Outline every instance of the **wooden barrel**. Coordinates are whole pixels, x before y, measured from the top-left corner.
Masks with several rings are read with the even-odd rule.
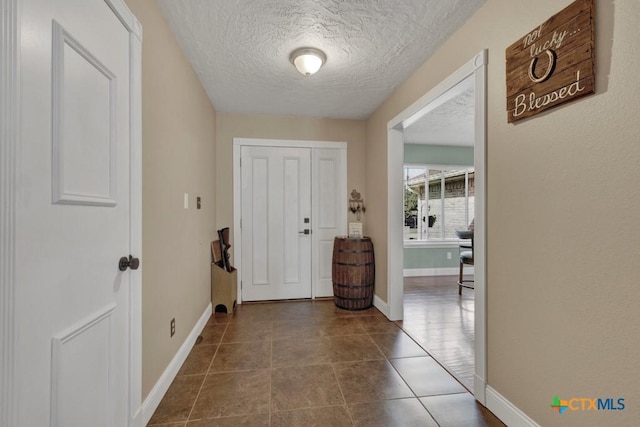
[[[372,307],[375,276],[374,252],[372,242],[369,237],[358,238],[336,237],[334,241],[333,255],[332,274],[334,301],[337,307],[349,310],[363,310]]]

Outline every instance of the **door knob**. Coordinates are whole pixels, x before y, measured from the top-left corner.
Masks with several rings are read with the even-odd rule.
[[[131,255],[128,256],[130,257],[122,257],[120,258],[118,266],[120,271],[126,271],[127,268],[131,268],[133,270],[137,270],[139,267],[140,262],[139,258],[135,258]]]
[[[307,235],[310,234],[310,229],[305,229],[304,231],[300,231],[299,234],[303,234]]]

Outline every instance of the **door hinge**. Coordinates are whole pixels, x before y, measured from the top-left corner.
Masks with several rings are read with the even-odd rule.
[[[243,288],[243,283],[241,280],[240,285],[242,291]]]

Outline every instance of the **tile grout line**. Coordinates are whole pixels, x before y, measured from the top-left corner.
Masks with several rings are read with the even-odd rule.
[[[345,403],[345,407],[350,420],[352,425],[356,424],[355,423],[349,406],[344,395],[341,384],[337,376],[335,369],[335,365],[342,362],[335,362],[337,363],[330,363],[331,367],[339,389],[343,399]],[[383,357],[383,359],[366,359],[362,361],[377,360],[384,360],[389,363],[386,355],[379,346],[373,339],[370,332],[366,329],[359,318],[355,316],[351,316],[357,321],[360,326],[365,332],[363,335],[366,335],[378,350]],[[343,362],[344,363],[353,363],[351,362]],[[403,381],[405,379],[400,376]],[[409,387],[410,391],[412,389]]]
[[[413,394],[415,399],[421,404],[432,419],[439,427],[441,425],[438,422],[435,417],[424,404],[421,400],[420,398],[410,385],[408,383],[396,367],[391,361],[390,359],[386,359],[387,361],[398,375],[403,381],[411,391]]]
[[[190,410],[185,423],[185,427],[186,427],[191,418],[192,415],[199,397],[206,382],[210,370],[214,360],[219,350],[222,343],[222,340],[228,328],[229,323],[226,323],[225,326],[224,331],[221,337],[213,356],[205,373],[204,378],[196,396]],[[212,314],[212,318],[213,316],[216,314]],[[206,324],[205,327],[206,329]]]
[[[462,385],[464,389],[473,395],[472,391],[455,375],[454,375],[453,371],[446,366],[433,356],[433,353],[424,346],[409,332],[402,328],[399,328],[411,339],[421,348],[440,366],[456,381]]]
[[[344,393],[336,372],[335,370],[334,363],[330,363],[331,368],[335,379],[344,402],[345,408],[346,411],[349,417],[351,424],[351,425],[355,425],[351,411],[344,395]]]
[[[371,338],[371,333],[367,332],[370,338],[383,355],[385,359],[384,359],[394,370],[397,374],[402,380],[409,389],[414,396],[414,397],[422,406],[438,426],[440,425],[433,415],[424,404],[420,399],[420,398],[398,370],[395,365],[390,361],[397,358],[389,358],[382,350],[378,344]],[[394,322],[395,325],[400,329],[401,333],[405,334],[411,339],[415,342],[412,337],[408,335],[405,331]],[[428,357],[432,357],[429,353],[416,342],[417,345],[425,351],[428,355]],[[386,399],[389,400],[400,400],[398,399]]]
[[[437,426],[441,427],[441,425],[435,417],[429,410],[422,400],[421,401],[419,397],[418,400],[418,401],[431,417],[433,419]]]

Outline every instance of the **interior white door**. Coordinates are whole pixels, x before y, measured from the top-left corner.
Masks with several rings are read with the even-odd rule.
[[[242,300],[247,301],[306,298],[311,298],[311,227],[310,148],[243,146],[241,150],[241,184],[242,278]]]
[[[314,297],[327,297],[333,295],[332,268],[333,245],[335,236],[347,234],[347,210],[345,206],[347,199],[346,172],[346,148],[314,148],[312,152],[312,190],[313,222],[312,266],[314,289]]]
[[[121,257],[130,255],[130,33],[105,0],[23,0],[21,4],[21,76],[20,81],[21,131],[16,236],[16,289],[18,422],[19,426],[125,426],[129,424],[129,294],[132,275],[140,272],[120,271],[118,262]]]

